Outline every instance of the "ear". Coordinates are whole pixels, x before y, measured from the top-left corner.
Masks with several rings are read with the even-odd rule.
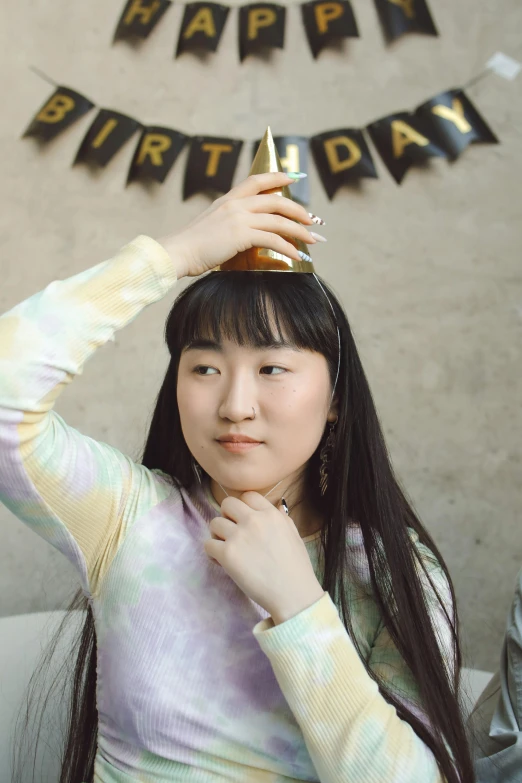
[[[339,397],[335,396],[331,404],[328,414],[327,418],[328,422],[334,422],[338,416],[339,411],[338,402],[338,398]]]

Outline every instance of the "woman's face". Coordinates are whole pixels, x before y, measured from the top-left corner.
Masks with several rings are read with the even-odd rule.
[[[183,352],[179,363],[177,397],[183,434],[189,449],[210,477],[228,489],[241,492],[247,490],[266,491],[283,478],[299,476],[300,471],[317,448],[323,434],[327,418],[335,420],[335,407],[329,408],[331,387],[326,359],[323,355],[283,343],[269,348],[250,348],[225,340],[220,343],[196,344]],[[218,439],[233,435],[247,435],[259,443],[237,452],[225,447]]]

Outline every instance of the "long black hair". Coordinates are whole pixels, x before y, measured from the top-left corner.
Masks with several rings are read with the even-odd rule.
[[[319,485],[320,452],[327,431],[304,469],[307,499],[325,521],[320,536],[325,558],[322,588],[339,601],[340,616],[370,676],[378,683],[381,694],[430,748],[447,783],[473,783],[475,776],[461,710],[460,675],[462,665],[458,614],[452,581],[440,551],[421,523],[393,471],[373,399],[344,310],[327,284],[321,280],[334,309],[312,275],[274,272],[211,272],[184,289],[175,301],[166,322],[165,337],[171,358],[156,403],[141,460],[147,468],[159,468],[189,490],[196,482],[191,455],[183,437],[177,402],[177,376],[181,353],[194,339],[231,339],[242,345],[261,347],[273,341],[274,336],[288,338],[298,347],[324,354],[333,386],[338,368],[338,325],[340,334],[341,360],[336,393],[338,400],[338,421],[327,491],[321,496]],[[425,718],[407,707],[379,674],[371,670],[358,644],[346,598],[346,580],[351,572],[347,546],[348,524],[359,524],[373,593],[384,624],[418,686],[419,707]],[[60,783],[79,783],[92,780],[97,736],[96,689],[96,634],[92,612],[85,599],[86,620],[78,645]],[[453,605],[440,598],[439,616],[445,617],[452,636],[452,650],[445,654],[438,643],[423,582],[425,576],[439,598],[408,529],[415,531],[421,544],[430,549],[446,576]],[[83,605],[78,594],[73,607]]]

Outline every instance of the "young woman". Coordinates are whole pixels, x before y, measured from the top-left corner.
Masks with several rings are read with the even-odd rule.
[[[0,318],[0,497],[7,507],[76,565],[86,602],[87,618],[79,650],[61,783],[146,783],[225,781],[349,783],[470,783],[474,775],[459,707],[460,649],[454,591],[440,552],[418,519],[394,475],[367,382],[345,314],[327,285],[322,291],[313,275],[272,272],[211,272],[183,291],[165,323],[170,362],[158,397],[141,464],[67,426],[52,406],[97,348],[186,276],[199,276],[249,247],[267,247],[298,260],[298,252],[286,235],[313,245],[311,216],[293,200],[264,192],[290,183],[286,173],[250,175],[182,230],[158,240],[140,234],[110,259],[64,281],[56,281]]]

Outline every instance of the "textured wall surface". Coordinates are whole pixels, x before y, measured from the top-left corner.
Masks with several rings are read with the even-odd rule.
[[[332,284],[346,307],[382,420],[394,465],[420,516],[437,541],[453,575],[462,621],[466,663],[479,668],[496,669],[505,619],[522,558],[521,403],[522,282],[520,260],[522,180],[522,75],[512,83],[490,74],[467,92],[500,138],[501,145],[474,145],[454,164],[435,159],[427,170],[413,169],[399,188],[375,154],[380,178],[353,189],[343,188],[330,204],[312,163],[310,168],[311,210],[325,218],[328,244],[314,246],[316,269]],[[227,135],[254,140],[271,124],[272,132],[310,135],[336,127],[359,127],[390,112],[412,108],[442,90],[461,85],[478,73],[497,49],[521,60],[522,6],[518,0],[440,0],[431,4],[441,38],[410,35],[386,48],[372,1],[352,1],[362,36],[313,60],[305,39],[297,3],[288,8],[285,50],[275,52],[269,62],[252,58],[238,64],[236,11],[230,15],[218,53],[204,62],[189,55],[173,60],[183,6],[173,4],[149,40],[135,50],[123,42],[110,44],[124,1],[20,0],[3,5],[1,30],[2,175],[0,179],[0,311],[4,311],[56,279],[62,279],[109,257],[140,232],[158,237],[187,222],[210,202],[203,194],[181,203],[185,150],[161,187],[124,186],[137,136],[122,149],[106,169],[94,174],[83,166],[71,167],[76,151],[95,115],[92,111],[46,148],[20,137],[34,113],[54,90],[30,66],[91,98],[99,106],[110,107],[149,123],[177,128],[189,134]],[[174,295],[151,307],[89,362],[84,373],[61,398],[56,409],[73,427],[137,456],[166,363],[161,330]],[[62,607],[77,585],[72,566],[1,507],[0,615]],[[245,144],[234,182],[249,174],[250,147]]]

